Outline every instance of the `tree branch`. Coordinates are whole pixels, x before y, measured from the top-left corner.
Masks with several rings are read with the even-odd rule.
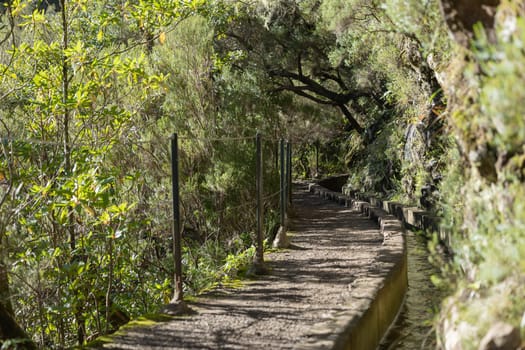
[[[349,130],[347,131],[353,130],[357,131],[360,135],[361,134],[365,131],[364,130],[354,117],[352,115],[348,109],[345,104],[339,104],[338,106],[349,123],[350,128],[348,128]]]
[[[339,87],[343,90],[348,90],[348,88],[345,83],[341,78],[339,74],[336,76],[327,72],[322,72],[319,76],[324,80],[329,80],[333,81],[338,84]]]
[[[280,87],[276,89],[272,90],[273,92],[288,91],[292,92],[302,97],[304,97],[310,100],[319,104],[336,106],[338,104],[333,101],[329,100],[324,100],[313,95],[309,94],[305,91],[304,87],[293,86],[291,85],[280,85]]]
[[[304,91],[309,90],[309,86],[297,86],[293,85],[286,85],[280,84],[280,88],[272,90],[275,92],[282,91],[289,91],[294,93],[299,96],[304,97],[316,103],[324,105],[330,105],[336,107],[340,109],[347,120],[349,125],[348,131],[352,130],[356,130],[358,133],[362,133],[364,130],[361,126],[353,116],[344,103],[338,103],[334,101],[330,100],[323,100]]]
[[[314,80],[304,75],[295,73],[280,69],[282,70],[274,70],[269,72],[270,77],[279,77],[292,79],[300,82],[304,84],[308,87],[308,90],[318,95],[326,98],[332,101],[336,104],[343,104],[348,102],[353,96],[353,94],[340,94],[329,90]]]

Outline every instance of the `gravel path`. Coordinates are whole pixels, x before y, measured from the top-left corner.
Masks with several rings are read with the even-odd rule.
[[[297,185],[294,194],[295,217],[291,221],[289,233],[294,248],[265,256],[270,273],[253,281],[247,281],[241,288],[218,290],[189,304],[196,314],[152,326],[132,329],[114,338],[114,342],[105,344],[102,348],[109,349],[290,349],[315,337],[315,325],[331,320],[337,313],[347,310],[353,299],[360,295],[359,286],[367,284],[362,281],[383,275],[385,268],[381,262],[381,250],[383,239],[375,223],[355,212],[307,192],[307,185]]]

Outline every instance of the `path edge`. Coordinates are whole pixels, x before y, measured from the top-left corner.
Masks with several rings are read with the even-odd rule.
[[[385,278],[379,283],[368,285],[366,281],[361,282],[358,288],[364,290],[364,295],[357,296],[355,303],[351,305],[348,310],[337,315],[334,319],[324,323],[316,325],[313,336],[308,342],[296,345],[295,349],[313,350],[318,349],[347,350],[372,350],[377,348],[396,320],[403,306],[408,286],[408,275],[407,252],[404,225],[394,216],[377,206],[348,194],[343,194],[326,188],[316,183],[310,183],[308,187],[310,192],[316,194],[325,199],[331,200],[357,211],[374,221],[378,224],[384,239],[382,249],[388,250],[391,257],[388,262],[389,270]]]

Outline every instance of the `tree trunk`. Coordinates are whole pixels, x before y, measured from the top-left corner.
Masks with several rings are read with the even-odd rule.
[[[3,305],[3,306],[6,310],[8,312],[12,314],[13,310],[10,295],[11,297],[9,288],[7,268],[6,267],[2,260],[1,259],[0,261],[0,301]]]
[[[2,228],[2,232],[0,234],[0,303],[2,303],[4,308],[11,314],[13,314],[13,310],[11,300],[11,296],[9,288],[8,272],[7,267],[4,262],[4,256],[7,254],[4,250],[5,244],[4,239],[5,241],[5,236]]]
[[[17,323],[14,319],[12,315],[2,302],[0,302],[0,345],[6,340],[12,339],[23,340],[27,340],[22,344],[18,344],[17,348],[30,349],[35,349],[37,348],[35,344],[25,332]]]
[[[67,0],[60,0],[62,27],[62,48],[63,52],[62,63],[62,92],[63,114],[63,139],[64,161],[64,169],[66,176],[71,175],[72,167],[71,160],[70,127],[71,118],[70,109],[68,104],[69,90],[69,81],[70,63],[65,53],[68,49],[69,42],[69,38],[68,34],[69,30],[68,13]],[[73,307],[77,325],[77,336],[79,345],[83,344],[86,338],[85,319],[83,315],[83,309],[82,305],[77,305]],[[75,252],[76,248],[76,238],[75,222],[73,213],[73,209],[69,207],[70,213],[67,228],[69,235],[69,243],[72,254],[71,261],[75,261],[79,258]]]

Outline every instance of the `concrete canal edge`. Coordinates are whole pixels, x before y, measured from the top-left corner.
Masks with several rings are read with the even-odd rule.
[[[403,223],[390,213],[366,201],[328,189],[313,182],[309,187],[310,192],[315,193],[324,198],[333,200],[341,204],[359,211],[378,223],[384,238],[382,253],[380,257],[382,267],[386,270],[382,278],[361,279],[351,288],[357,292],[352,294],[351,304],[347,310],[337,315],[329,321],[318,324],[314,327],[311,341],[296,346],[297,349],[368,350],[376,349],[396,319],[402,307],[408,287],[407,266],[407,254]]]

